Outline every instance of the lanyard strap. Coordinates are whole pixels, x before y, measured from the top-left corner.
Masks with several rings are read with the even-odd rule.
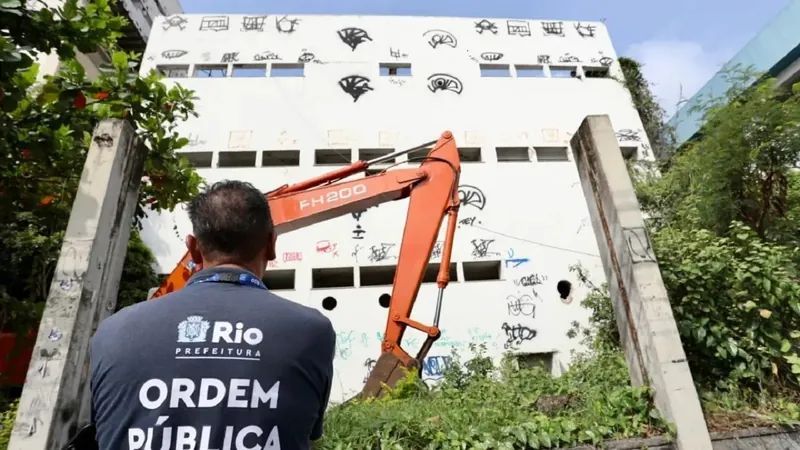
[[[238,275],[228,272],[223,273],[217,273],[204,277],[198,278],[187,283],[187,286],[199,283],[230,283],[267,290],[267,288],[261,280],[250,274],[244,273]]]

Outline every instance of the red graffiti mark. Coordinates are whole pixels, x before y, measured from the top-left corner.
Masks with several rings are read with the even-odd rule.
[[[277,261],[273,260],[274,261],[269,261],[267,267],[270,268],[277,268],[278,266],[278,265]]]
[[[332,254],[333,257],[338,257],[338,244],[334,242],[334,243],[328,240],[317,241],[316,248],[316,252],[321,253]]]
[[[284,252],[283,255],[283,262],[287,262],[302,261],[302,252]]]

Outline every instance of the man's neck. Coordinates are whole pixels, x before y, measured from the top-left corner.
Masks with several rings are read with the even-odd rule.
[[[214,264],[216,263],[208,263],[208,262],[203,265],[203,270],[212,269],[230,269],[245,270],[257,276],[259,273],[263,273],[263,271],[254,270],[255,264],[226,263]]]

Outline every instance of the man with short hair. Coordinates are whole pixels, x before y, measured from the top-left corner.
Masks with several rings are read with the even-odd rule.
[[[188,209],[194,232],[185,239],[193,261],[204,268],[191,277],[184,288],[153,301],[148,301],[125,308],[102,322],[92,340],[90,357],[92,414],[100,450],[135,449],[178,449],[235,450],[256,449],[305,450],[320,438],[333,375],[335,335],[331,322],[321,312],[282,298],[268,291],[261,280],[268,262],[275,259],[275,235],[268,204],[263,194],[248,183],[222,180],[194,198]]]

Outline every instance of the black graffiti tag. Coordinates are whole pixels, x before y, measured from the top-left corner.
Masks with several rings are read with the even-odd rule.
[[[496,252],[490,252],[489,249],[490,245],[494,242],[494,239],[474,239],[470,241],[473,246],[472,256],[476,258],[485,258],[491,256],[500,256],[500,253]]]
[[[518,286],[527,287],[532,287],[537,285],[541,285],[543,282],[547,280],[547,276],[541,276],[538,274],[530,274],[530,275],[514,280],[514,284]]]
[[[372,41],[372,39],[365,30],[358,28],[351,27],[339,30],[337,33],[342,42],[343,42],[350,47],[352,51],[355,51],[358,46],[359,45],[367,40]]]
[[[486,198],[483,192],[477,187],[469,185],[460,185],[458,189],[459,198],[461,205],[474,207],[480,210],[483,210],[486,204]]]
[[[351,75],[340,79],[339,85],[343,91],[351,96],[355,103],[363,94],[374,89],[369,85],[371,79],[358,75]]]
[[[518,316],[528,316],[535,319],[535,314],[536,306],[532,297],[526,294],[518,296],[511,295],[507,296],[507,306],[509,315]]]
[[[380,246],[370,246],[370,253],[368,259],[372,262],[378,262],[383,261],[389,259],[396,259],[396,257],[389,254],[392,249],[397,245],[393,243],[381,243]]]
[[[532,340],[537,336],[537,331],[525,326],[518,324],[513,326],[503,322],[501,329],[502,328],[506,335],[507,339],[503,348],[508,349],[513,346],[519,345],[523,342]]]

